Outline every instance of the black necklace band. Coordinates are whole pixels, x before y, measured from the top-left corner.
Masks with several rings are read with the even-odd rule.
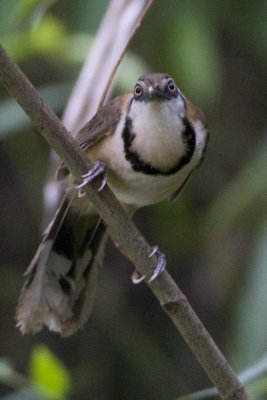
[[[154,167],[150,164],[141,159],[140,155],[136,151],[131,148],[133,140],[137,136],[132,130],[132,121],[130,117],[126,117],[125,125],[122,133],[122,137],[124,142],[124,146],[125,158],[130,162],[132,167],[134,171],[138,172],[142,172],[149,175],[170,175],[174,174],[180,170],[184,166],[189,163],[192,158],[195,149],[196,143],[195,131],[192,126],[189,122],[187,118],[184,118],[183,121],[185,128],[182,134],[185,147],[185,153],[181,156],[177,162],[174,167],[166,171]]]

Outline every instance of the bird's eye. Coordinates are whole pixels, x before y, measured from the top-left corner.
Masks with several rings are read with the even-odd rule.
[[[168,84],[168,89],[170,92],[174,92],[176,89],[176,84],[175,86],[174,82],[170,81]]]
[[[139,97],[139,95],[140,97],[142,93],[142,89],[140,85],[137,85],[135,88],[134,92],[135,96]]]

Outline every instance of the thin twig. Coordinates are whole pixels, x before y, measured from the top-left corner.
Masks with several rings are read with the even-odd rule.
[[[169,316],[182,335],[194,354],[197,358],[215,386],[217,387],[221,397],[226,400],[248,400],[249,398],[243,386],[199,319],[183,294],[166,270],[158,278],[148,285],[161,304],[163,309]],[[74,176],[79,179],[90,168],[91,164],[74,139],[70,136],[61,122],[50,108],[42,99],[36,90],[16,64],[12,61],[4,49],[0,45],[0,80],[21,106],[31,119],[33,123],[47,141],[57,152]],[[84,189],[97,210],[107,224],[112,235],[119,244],[122,250],[134,264],[139,272],[149,278],[152,274],[157,257],[148,258],[151,249],[132,221],[127,216],[120,204],[107,186],[100,192],[96,191],[100,181],[95,182],[86,185]]]
[[[121,54],[110,75],[109,79],[107,83],[98,106],[99,110],[102,106],[105,100],[108,91],[115,74],[132,40],[140,26],[145,16],[151,7],[154,1],[155,0],[149,0],[142,13],[137,21],[131,34],[121,53]]]
[[[240,373],[239,372],[238,377],[244,385],[248,385],[255,380],[259,380],[259,375],[266,374],[267,370],[267,355],[259,360],[253,365],[249,367]],[[214,387],[210,387],[187,395],[178,397],[176,400],[195,400],[206,399],[212,397],[218,396],[218,390]]]
[[[110,75],[113,74],[114,68],[122,52],[128,44],[128,39],[140,18],[148,0],[111,0],[93,42],[87,57],[77,79],[65,109],[62,119],[64,124],[71,132],[73,136],[90,120],[97,110],[100,100],[109,80]]]
[[[90,120],[97,110],[103,93],[107,91],[110,86],[111,81],[110,76],[113,76],[131,40],[142,20],[148,10],[148,4],[147,0],[111,0],[106,11],[83,66],[79,74],[71,94],[68,100],[62,119],[63,123],[71,132],[73,136]],[[44,202],[46,211],[45,226],[55,210],[62,195],[62,185],[55,178],[55,170],[59,162],[58,156],[52,151],[48,174],[48,181],[44,188]]]

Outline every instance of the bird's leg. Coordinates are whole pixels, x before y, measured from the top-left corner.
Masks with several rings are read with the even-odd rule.
[[[101,191],[104,187],[106,185],[108,176],[107,175],[106,166],[104,162],[96,160],[93,164],[92,169],[91,167],[87,173],[82,175],[82,179],[83,179],[82,183],[76,186],[78,190],[78,197],[83,197],[85,193],[82,189],[83,186],[92,181],[99,175],[102,174],[103,176],[100,187],[99,186],[98,191]]]
[[[152,282],[153,280],[157,278],[159,274],[160,274],[165,270],[166,266],[166,258],[164,254],[160,252],[158,246],[153,246],[152,249],[151,253],[149,254],[149,258],[153,257],[153,255],[157,254],[157,264],[152,275],[148,281],[148,283]],[[141,282],[145,279],[146,275],[140,275],[140,274],[136,269],[132,274],[131,278],[133,283],[137,284]]]

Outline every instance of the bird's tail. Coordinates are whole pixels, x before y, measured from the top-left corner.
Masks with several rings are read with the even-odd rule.
[[[22,333],[37,332],[45,325],[51,330],[59,332],[63,336],[68,336],[72,334],[84,324],[90,315],[95,294],[98,265],[102,262],[106,235],[106,226],[94,210],[93,206],[87,208],[86,214],[76,212],[68,195],[66,195],[57,211],[55,216],[44,233],[42,241],[32,261],[25,274],[26,278],[19,300],[16,314],[17,324]]]

